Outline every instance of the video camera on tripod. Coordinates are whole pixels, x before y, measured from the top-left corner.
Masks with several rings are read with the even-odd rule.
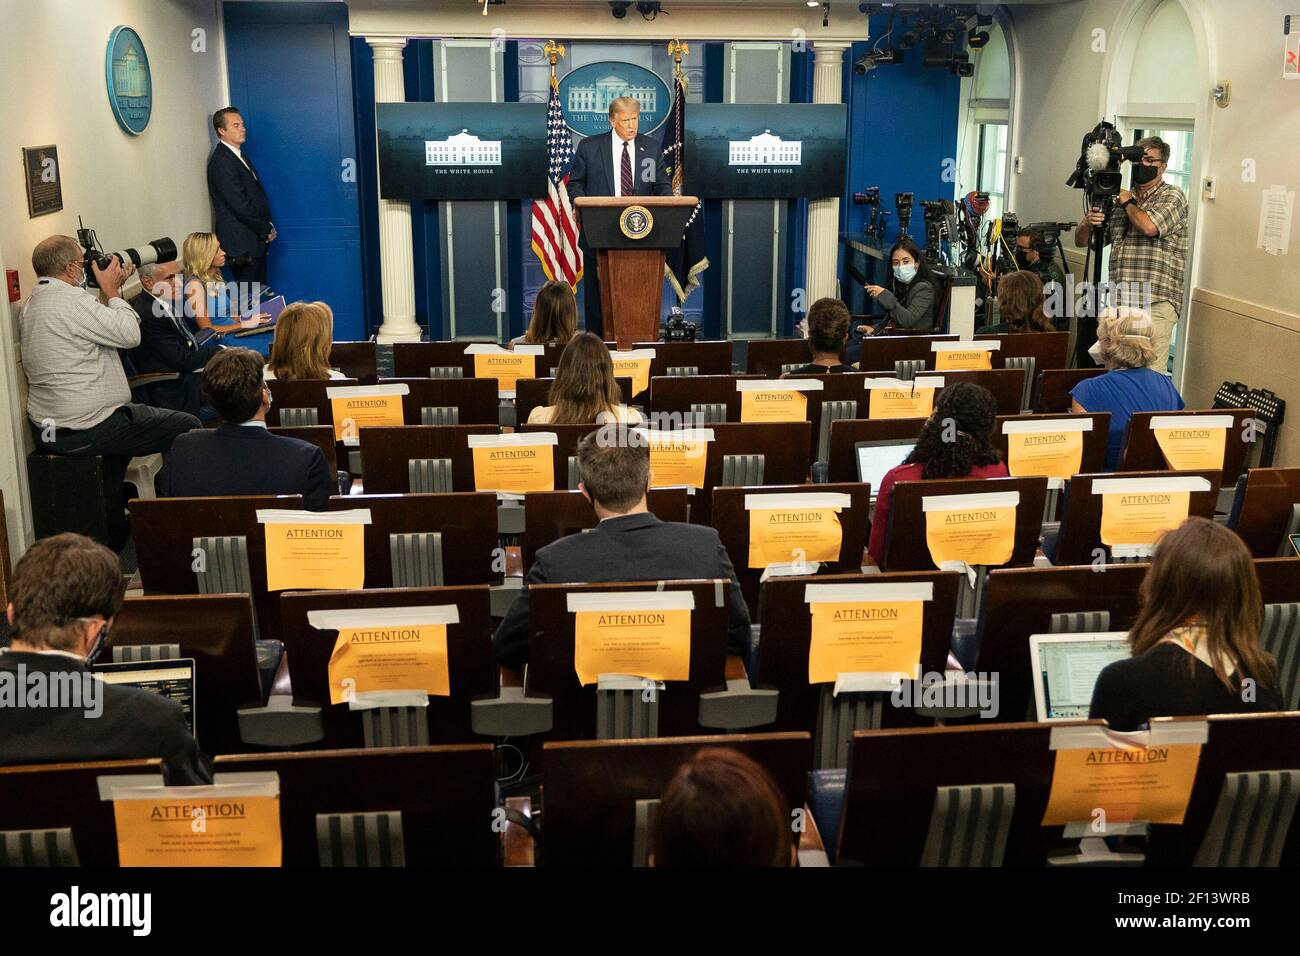
[[[866,205],[870,207],[870,212],[864,227],[864,232],[866,236],[875,240],[878,245],[883,243],[885,231],[885,218],[889,213],[881,209],[880,186],[871,186],[859,192],[855,192],[852,197],[853,203],[857,205]]]
[[[925,232],[925,255],[932,262],[937,263],[943,260],[942,242],[947,241],[950,245],[958,238],[958,230],[955,204],[950,200],[921,200]]]
[[[1099,209],[1108,216],[1122,185],[1121,161],[1140,161],[1145,150],[1139,146],[1124,146],[1119,132],[1113,124],[1103,120],[1083,138],[1080,155],[1074,172],[1067,181],[1067,187],[1084,189],[1090,207]]]

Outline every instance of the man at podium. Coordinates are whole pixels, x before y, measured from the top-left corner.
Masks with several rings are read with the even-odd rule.
[[[660,145],[652,138],[638,133],[640,104],[634,97],[624,96],[612,100],[609,109],[611,132],[587,137],[578,144],[569,177],[568,192],[570,199],[586,196],[667,196],[672,194],[672,182],[660,173]],[[585,290],[584,295],[585,326],[587,330],[604,338],[598,270],[590,266],[584,269]],[[595,263],[593,252],[582,233],[580,240],[585,262]]]

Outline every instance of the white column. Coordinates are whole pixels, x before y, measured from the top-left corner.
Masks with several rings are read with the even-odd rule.
[[[839,247],[839,197],[810,200],[809,205],[806,262],[806,302],[809,305],[821,297],[838,297],[837,270]],[[842,71],[844,51],[851,46],[847,43],[816,41],[815,46],[813,103],[843,103]]]
[[[387,200],[381,197],[379,201],[379,222],[382,298],[384,321],[376,336],[379,343],[420,341],[421,330],[415,318],[414,278],[410,205],[407,201]],[[404,102],[403,49],[407,42],[405,38],[367,38],[373,52],[375,95],[376,103]]]

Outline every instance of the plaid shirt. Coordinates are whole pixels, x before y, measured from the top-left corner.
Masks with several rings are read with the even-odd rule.
[[[1134,301],[1135,291],[1120,296],[1119,304],[1136,305],[1148,308],[1151,303],[1166,300],[1181,309],[1187,253],[1187,201],[1181,189],[1167,182],[1163,182],[1144,199],[1137,199],[1136,203],[1151,219],[1159,233],[1154,237],[1147,237],[1130,221],[1124,208],[1117,204],[1112,211],[1109,230],[1112,246],[1108,280],[1132,291],[1142,289],[1147,282],[1150,287],[1150,302]]]

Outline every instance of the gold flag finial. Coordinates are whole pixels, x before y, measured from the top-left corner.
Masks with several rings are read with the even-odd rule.
[[[673,56],[675,65],[679,70],[681,64],[683,55],[689,54],[689,49],[688,45],[675,38],[668,42],[667,47],[668,52]]]
[[[548,60],[552,74],[555,73],[558,58],[566,55],[564,46],[553,40],[548,40],[544,46],[543,50],[544,54]]]

